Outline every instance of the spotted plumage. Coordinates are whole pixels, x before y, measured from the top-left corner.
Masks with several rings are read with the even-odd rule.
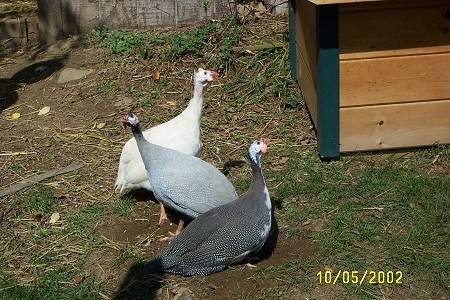
[[[187,276],[196,275],[205,275],[223,270],[230,265],[241,261],[250,254],[259,251],[268,238],[271,226],[271,204],[266,184],[260,166],[260,160],[261,154],[267,152],[266,140],[259,140],[251,143],[249,153],[252,169],[252,180],[248,191],[242,196],[232,202],[212,209],[196,218],[153,260],[148,265],[148,272],[153,273],[159,273],[163,272]]]
[[[196,157],[150,143],[144,137],[141,130],[138,119],[135,115],[131,113],[124,117],[123,122],[124,126],[130,126],[132,130],[137,143],[138,148],[147,171],[147,175],[156,199],[166,206],[170,207],[179,212],[191,218],[194,218],[203,213],[213,208],[230,202],[237,198],[237,194],[231,182],[227,179],[225,175],[212,165]]]

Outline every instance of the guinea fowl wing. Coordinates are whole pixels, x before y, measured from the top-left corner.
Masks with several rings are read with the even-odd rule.
[[[227,264],[234,262],[236,258],[248,253],[252,246],[257,244],[260,239],[259,233],[251,230],[253,222],[251,219],[254,217],[249,215],[244,202],[248,199],[240,199],[226,205],[215,208],[200,216],[192,223],[184,229],[176,239],[169,246],[168,253],[178,253],[180,264],[185,261],[195,265],[204,264],[205,266]],[[213,255],[216,259],[210,259]]]
[[[155,167],[149,176],[153,176],[157,173],[157,180],[159,184],[154,187],[155,197],[163,203],[172,203],[176,205],[175,210],[181,208],[189,216],[194,217],[215,207],[232,201],[238,197],[233,186],[225,176],[211,165],[204,162],[197,158],[175,155],[177,156],[167,156],[171,165],[176,165],[176,168],[167,167],[167,164],[162,163]]]

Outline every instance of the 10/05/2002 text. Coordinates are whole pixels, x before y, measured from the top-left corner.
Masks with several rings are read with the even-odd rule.
[[[324,271],[320,271],[315,275],[318,277],[319,283],[330,284],[357,284],[361,285],[365,281],[370,284],[402,284],[403,275],[402,271],[383,271],[365,270],[364,272],[360,272],[355,270],[350,271],[346,270],[339,270],[336,272],[329,270]]]

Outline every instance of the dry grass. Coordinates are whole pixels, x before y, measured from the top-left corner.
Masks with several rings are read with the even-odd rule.
[[[56,84],[58,70],[36,81],[18,85],[12,92],[17,99],[0,113],[1,139],[0,155],[0,187],[5,188],[31,176],[76,162],[85,164],[82,169],[45,180],[42,184],[0,199],[1,219],[0,247],[2,251],[0,295],[18,299],[48,298],[77,299],[108,299],[121,289],[131,299],[171,299],[187,287],[197,299],[275,299],[338,298],[369,299],[374,298],[403,299],[413,297],[412,290],[436,300],[444,294],[445,267],[448,257],[441,250],[445,240],[437,238],[442,231],[436,220],[445,210],[443,199],[450,169],[449,148],[444,146],[412,151],[405,155],[353,154],[342,157],[340,161],[322,162],[317,157],[314,130],[297,86],[290,78],[287,42],[287,19],[271,17],[240,26],[239,46],[252,46],[276,42],[286,46],[250,52],[226,53],[233,60],[217,62],[218,44],[209,41],[201,52],[184,54],[176,59],[164,60],[167,43],[157,44],[157,40],[174,32],[181,33],[197,27],[162,29],[136,33],[147,39],[153,54],[144,60],[136,47],[127,54],[112,54],[106,44],[98,48],[99,40],[63,41],[37,57],[42,61],[66,53],[63,66],[84,69],[91,68],[95,71],[85,78],[64,85]],[[171,276],[157,280],[143,276],[142,265],[166,245],[157,241],[176,225],[156,226],[158,207],[145,192],[120,196],[112,192],[121,148],[132,134],[121,129],[119,119],[122,113],[131,110],[138,115],[144,127],[153,126],[178,115],[192,95],[192,75],[196,67],[210,68],[215,63],[221,68],[220,77],[204,90],[205,105],[202,120],[204,151],[201,157],[221,169],[227,161],[244,159],[248,140],[264,136],[270,138],[269,153],[263,160],[263,168],[275,208],[276,230],[270,246],[273,251],[253,269],[240,265],[223,272],[202,278],[183,278]],[[395,265],[408,271],[410,281],[401,286],[331,287],[317,284],[316,272],[325,268],[378,268]],[[1,61],[0,77],[8,79],[29,65],[28,55],[17,55]],[[228,175],[240,194],[248,187],[250,169],[245,165],[231,168]],[[411,229],[428,231],[429,235],[417,235],[417,242],[410,244],[405,234]],[[414,251],[427,254],[430,262],[410,260]],[[214,41],[222,41],[220,28],[210,31]],[[38,117],[37,110],[50,105],[51,114]],[[48,223],[53,212],[58,212],[61,217],[55,224]],[[13,112],[21,112],[21,117],[13,122],[9,118]],[[162,73],[159,81],[152,78],[155,69]],[[401,239],[403,249],[395,248],[395,239]],[[406,216],[400,224],[393,221],[402,216]],[[222,25],[229,28],[228,19],[224,19]],[[389,225],[387,231],[376,224]],[[432,235],[436,239],[429,243],[427,237]],[[385,256],[379,257],[377,251],[384,251]],[[358,224],[357,231],[347,229]],[[383,210],[366,209],[383,206]],[[371,242],[380,246],[371,249]],[[432,280],[421,281],[426,276]]]

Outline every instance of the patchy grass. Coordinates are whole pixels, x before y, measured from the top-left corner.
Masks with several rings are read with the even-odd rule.
[[[52,189],[42,185],[35,185],[20,196],[10,212],[11,217],[0,234],[2,254],[1,264],[0,299],[91,299],[96,298],[101,290],[92,277],[85,275],[82,270],[83,259],[93,249],[102,245],[102,241],[87,234],[86,228],[90,227],[91,222],[102,215],[103,210],[96,205],[79,209],[71,209],[66,213],[67,207],[58,199],[54,198]],[[62,215],[62,219],[53,224],[49,223],[50,214],[57,211]]]
[[[431,153],[429,149],[419,150],[405,158],[394,155],[378,160],[363,156],[344,156],[340,161],[324,162],[318,161],[315,152],[307,151],[288,160],[287,167],[278,176],[291,179],[283,182],[275,191],[277,198],[283,199],[282,205],[284,217],[278,221],[283,224],[287,218],[289,223],[311,225],[313,232],[312,236],[321,246],[321,261],[313,267],[317,272],[329,270],[336,277],[339,271],[358,271],[360,281],[365,270],[382,272],[366,279],[362,285],[356,284],[346,290],[361,299],[383,298],[383,291],[377,283],[379,276],[385,276],[390,271],[395,274],[390,283],[393,286],[400,283],[404,286],[419,287],[425,284],[433,284],[442,295],[448,287],[450,255],[448,251],[449,238],[448,231],[450,209],[448,205],[450,180],[449,175],[434,171],[433,160],[438,156],[444,157],[444,164],[448,164],[450,148],[442,147]],[[307,203],[290,200],[301,196]],[[309,278],[311,285],[317,284],[318,278]],[[301,227],[285,225],[289,228],[301,229]],[[342,284],[342,276],[337,282]],[[282,225],[280,231],[286,231]]]
[[[130,196],[126,195],[122,197],[118,203],[116,203],[114,207],[115,211],[119,216],[126,217],[130,216],[133,210],[134,204],[135,201],[130,197]]]
[[[99,45],[94,56],[90,51],[83,58],[98,69],[94,79],[66,88],[32,88],[54,92],[46,101],[59,100],[50,104],[56,117],[36,124],[39,119],[26,119],[28,111],[23,111],[22,124],[0,119],[6,130],[5,138],[14,151],[36,152],[32,159],[19,156],[2,158],[4,177],[0,178],[2,186],[18,182],[25,171],[48,169],[49,161],[84,160],[87,166],[75,174],[68,174],[35,186],[0,203],[2,210],[0,241],[0,299],[89,299],[110,298],[118,292],[129,299],[173,299],[186,287],[198,299],[441,299],[448,295],[450,260],[448,250],[450,147],[441,145],[399,153],[375,153],[343,155],[340,160],[322,161],[318,158],[314,131],[297,87],[290,77],[287,41],[287,19],[266,19],[257,24],[239,25],[231,18],[224,19],[187,28],[155,29],[145,31],[111,30],[104,27],[93,30],[87,38],[88,48]],[[269,248],[255,269],[240,265],[207,277],[182,278],[177,276],[148,278],[142,265],[167,245],[158,239],[175,227],[166,223],[157,227],[158,206],[150,201],[151,195],[129,194],[121,196],[111,194],[121,147],[132,135],[121,132],[118,116],[123,111],[135,109],[146,128],[164,122],[180,112],[192,95],[192,72],[198,66],[221,70],[221,76],[205,89],[202,123],[204,149],[201,157],[220,168],[227,162],[243,160],[248,140],[262,136],[270,138],[268,155],[263,158],[263,169],[274,205],[275,222]],[[336,277],[339,271],[358,271],[359,280],[365,270],[402,272],[402,284],[371,284],[366,280],[360,284],[344,283],[345,277],[338,278],[336,285],[325,282],[325,272]],[[247,190],[251,172],[248,164],[227,167],[228,176],[240,194]],[[285,43],[285,47],[270,47],[251,53],[234,52],[235,45],[261,44]],[[116,102],[126,97],[131,99],[131,105],[115,106]],[[54,225],[48,222],[55,211],[62,217]],[[35,90],[32,91],[28,105],[36,105]],[[93,122],[106,122],[102,129],[94,128]],[[160,79],[153,79],[153,70],[161,71]],[[21,145],[16,139],[26,135]],[[69,102],[65,108],[59,99]],[[21,91],[21,98],[30,86]],[[31,107],[29,117],[37,108]]]

